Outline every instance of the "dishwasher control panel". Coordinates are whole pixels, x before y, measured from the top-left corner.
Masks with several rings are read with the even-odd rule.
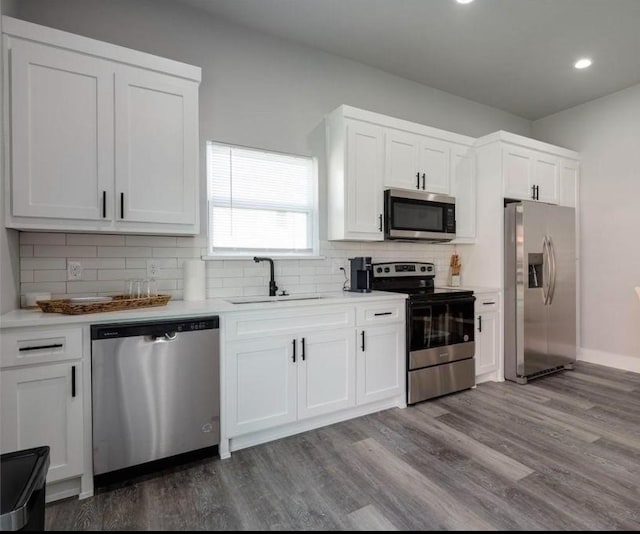
[[[212,317],[192,319],[155,321],[128,323],[115,323],[103,325],[91,325],[91,339],[95,340],[116,338],[138,336],[142,335],[151,336],[155,335],[162,336],[167,333],[188,332],[204,330],[219,329],[219,317]]]

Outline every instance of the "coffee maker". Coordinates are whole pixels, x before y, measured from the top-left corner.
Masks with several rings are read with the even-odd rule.
[[[354,258],[349,258],[350,264],[350,291],[355,292],[371,292],[371,282],[372,268],[371,257],[356,257]]]

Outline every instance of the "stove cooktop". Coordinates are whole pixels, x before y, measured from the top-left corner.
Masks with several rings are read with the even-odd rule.
[[[404,293],[409,295],[410,300],[441,300],[449,298],[460,298],[473,296],[473,291],[469,290],[448,289],[442,288],[424,289],[426,288],[418,288],[414,289],[395,289],[394,292]]]

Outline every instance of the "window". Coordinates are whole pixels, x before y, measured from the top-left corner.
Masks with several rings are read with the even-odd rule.
[[[300,256],[317,254],[318,233],[317,200],[317,173],[314,158],[270,152],[212,142],[207,142],[207,180],[209,223],[208,232],[209,255],[270,253],[276,255]]]

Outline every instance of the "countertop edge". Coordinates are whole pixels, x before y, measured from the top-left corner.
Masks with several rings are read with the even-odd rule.
[[[341,305],[390,300],[407,299],[407,294],[374,291],[370,293],[354,293],[348,292],[321,294],[322,300],[291,300],[274,303],[263,303],[233,304],[224,299],[217,298],[200,301],[185,301],[181,300],[171,301],[166,306],[77,315],[68,315],[53,313],[45,313],[39,310],[29,310],[19,309],[8,312],[0,316],[0,331],[13,328],[79,326],[117,322],[130,322],[144,320],[181,318],[186,317],[199,317],[224,314],[321,306]],[[244,297],[234,297],[240,299]]]

